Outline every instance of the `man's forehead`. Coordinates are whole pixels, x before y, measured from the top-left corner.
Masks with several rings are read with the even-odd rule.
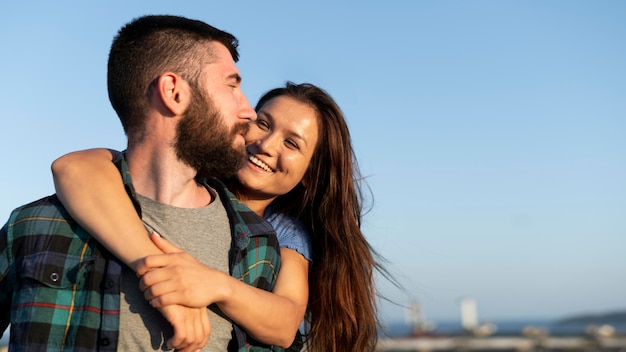
[[[225,79],[237,79],[239,82],[241,79],[240,73],[232,56],[229,50],[222,44],[218,42],[214,42],[212,46],[213,58],[207,66],[207,69],[214,71],[219,71]]]
[[[209,42],[210,48],[210,50],[213,56],[220,61],[226,61],[231,62],[235,64],[234,58],[229,50],[225,45],[221,43],[216,41],[211,41],[213,42]]]

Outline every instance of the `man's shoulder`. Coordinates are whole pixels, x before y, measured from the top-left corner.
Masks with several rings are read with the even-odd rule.
[[[11,214],[11,219],[24,219],[31,220],[41,218],[51,218],[68,217],[68,214],[56,194],[53,194],[20,206],[14,209]]]
[[[19,236],[36,233],[50,232],[52,228],[56,232],[73,232],[74,222],[56,195],[50,195],[23,205],[13,210],[5,226],[7,230],[10,230]]]

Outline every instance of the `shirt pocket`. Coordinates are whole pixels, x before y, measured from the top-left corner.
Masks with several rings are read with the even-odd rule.
[[[60,289],[66,289],[71,287],[78,283],[80,279],[85,277],[90,263],[93,263],[93,259],[85,258],[78,256],[54,252],[38,252],[24,257],[21,266],[21,275],[23,284],[39,287],[44,287]]]

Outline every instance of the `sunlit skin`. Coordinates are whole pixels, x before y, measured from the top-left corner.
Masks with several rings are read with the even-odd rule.
[[[260,108],[257,114],[257,120],[250,124],[250,128],[245,137],[248,156],[247,161],[237,174],[237,178],[246,190],[244,197],[245,202],[255,211],[264,209],[277,196],[285,194],[295,187],[302,179],[306,172],[316,147],[318,139],[318,120],[316,112],[312,107],[287,96],[279,96],[269,101]]]
[[[178,121],[184,116],[194,94],[189,84],[178,74],[166,71],[157,78],[150,100],[150,107],[146,113],[150,129],[140,140],[129,140],[127,158],[136,192],[162,203],[185,208],[195,208],[205,206],[213,200],[206,188],[195,181],[196,170],[180,161],[176,156],[173,147]],[[107,188],[106,184],[110,179],[120,181],[118,173],[114,178],[96,165],[97,173],[103,178],[94,181],[106,196],[97,198],[95,203],[86,191],[86,198],[75,202],[81,205],[75,209],[68,206],[69,211],[75,210],[74,217],[87,219],[85,227],[92,233],[120,234],[119,241],[110,240],[108,248],[133,268],[139,259],[152,254],[163,254],[162,250],[158,248],[145,236],[125,236],[124,232],[140,234],[146,230],[128,203],[129,199],[125,192],[116,193],[117,186]],[[245,147],[244,132],[235,126],[245,125],[256,118],[256,113],[242,91],[240,74],[228,49],[220,43],[210,43],[214,57],[210,64],[206,65],[198,82],[199,88],[209,93],[218,110],[224,125],[230,130],[238,131],[232,142],[232,147],[240,150],[243,159]],[[179,351],[194,351],[206,344],[210,331],[206,308],[171,305],[159,309],[173,326],[175,334],[168,342]],[[65,166],[55,165],[61,168],[72,166],[80,170],[80,163],[69,158]],[[76,179],[68,184],[68,188],[75,187],[83,178],[78,172]],[[108,208],[103,200],[120,200]],[[110,153],[106,153],[105,163],[110,167]],[[109,210],[102,212],[97,210],[100,205]],[[102,216],[103,212],[112,216]]]
[[[220,44],[214,44],[213,49],[218,60],[205,67],[200,84],[205,92],[211,92],[211,97],[215,107],[217,107],[223,117],[223,122],[232,130],[236,125],[256,119],[256,113],[241,89],[242,78],[234,60],[225,46]],[[243,134],[238,134],[242,137],[237,139],[235,145],[239,145],[244,139]]]
[[[151,95],[152,107],[148,112],[152,128],[150,134],[137,143],[128,145],[127,154],[129,167],[137,193],[166,204],[193,209],[211,203],[211,195],[205,188],[195,182],[194,177],[197,170],[180,165],[173,153],[172,145],[177,123],[188,107],[194,93],[184,79],[174,73],[166,72],[158,78],[156,86],[157,94]],[[224,124],[231,130],[256,118],[256,113],[241,90],[241,76],[228,49],[220,43],[211,43],[211,49],[214,54],[214,60],[204,68],[198,84],[205,92],[209,92],[219,111]],[[180,350],[194,350],[206,343],[210,329],[205,309],[196,309],[179,305],[170,305],[159,310],[174,327],[175,335],[167,342]],[[124,245],[118,246],[123,254],[125,250],[133,255],[142,254],[129,259],[130,263],[150,253],[163,253],[148,242],[142,247],[132,244],[127,237]],[[244,144],[243,131],[233,140],[233,147],[242,148]],[[144,252],[136,251],[137,247],[149,250]]]
[[[158,248],[144,235],[145,231],[120,183],[119,173],[111,162],[111,155],[107,151],[97,150],[82,153],[92,154],[94,158],[76,153],[61,163],[55,162],[55,179],[58,193],[74,200],[65,202],[83,223],[92,224],[87,227],[94,236],[141,275],[145,296],[155,308],[165,309],[177,304],[201,309],[215,302],[224,313],[232,318],[260,342],[286,347],[291,344],[305,313],[308,297],[308,261],[295,250],[281,248],[281,267],[272,293],[256,289],[202,264],[176,247],[158,242],[158,236],[152,236]],[[318,141],[318,118],[314,109],[289,97],[280,96],[268,101],[259,111],[257,121],[252,121],[244,139],[249,158],[257,162],[248,161],[237,175],[244,187],[243,202],[260,215],[276,197],[286,193],[298,184],[306,172]],[[213,100],[221,99],[222,104],[231,104],[230,116],[221,109],[225,120],[229,116],[231,128],[246,118],[252,119],[247,102],[237,86],[229,86],[225,78],[223,84],[209,89],[222,90]],[[207,199],[197,198],[197,202],[178,202],[176,206],[185,207],[198,206]],[[181,326],[193,328],[193,317]],[[103,214],[109,214],[117,220],[112,224]],[[86,200],[100,199],[86,207]],[[224,70],[224,77],[229,77],[232,71]],[[237,137],[234,143],[240,145],[242,138]],[[85,177],[81,175],[91,175],[97,170],[97,176]],[[232,114],[233,110],[238,112],[236,119]],[[74,209],[69,204],[81,204]],[[158,255],[165,252],[169,255]]]
[[[259,290],[247,290],[247,297],[242,290],[235,291],[221,284],[224,274],[198,263],[194,258],[184,253],[172,254],[182,251],[153,237],[160,249],[171,255],[145,257],[137,267],[137,274],[142,275],[141,286],[145,297],[155,307],[165,307],[171,304],[182,304],[193,307],[205,307],[212,303],[217,303],[224,313],[232,317],[244,327],[255,326],[254,336],[258,339],[285,347],[290,345],[306,310],[308,295],[308,261],[293,249],[281,248],[281,267],[272,294]],[[242,201],[259,215],[263,215],[267,207],[275,198],[288,192],[300,183],[308,168],[318,141],[318,116],[312,107],[286,96],[279,96],[269,101],[259,109],[256,121],[252,121],[245,137],[248,160],[236,175],[243,186]],[[280,311],[284,312],[276,316],[280,322],[271,322],[268,316]],[[229,303],[228,297],[240,297],[240,301]],[[263,319],[265,323],[259,325],[259,319]],[[112,240],[113,236],[109,236],[106,240]]]
[[[183,208],[196,208],[211,203],[210,193],[193,179],[198,171],[187,165],[176,168],[168,167],[166,161],[181,164],[170,145],[174,142],[177,124],[189,105],[193,92],[191,88],[183,78],[175,73],[168,72],[161,75],[157,81],[156,88],[159,94],[153,94],[151,98],[154,108],[148,111],[148,119],[156,120],[150,132],[141,141],[128,145],[127,152],[129,167],[137,193],[163,203]],[[256,119],[256,113],[241,90],[241,75],[228,49],[220,43],[211,44],[214,57],[210,64],[206,65],[200,78],[198,84],[205,92],[209,92],[220,113],[223,122],[230,130]],[[233,142],[233,147],[241,147],[244,139],[241,129]],[[158,183],[154,175],[155,171],[160,174]],[[150,173],[143,172],[151,169]],[[175,190],[176,186],[182,189]]]

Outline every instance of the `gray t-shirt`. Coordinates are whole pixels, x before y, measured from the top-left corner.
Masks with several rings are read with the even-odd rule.
[[[231,240],[230,228],[227,215],[217,193],[211,189],[214,201],[206,207],[193,209],[173,207],[138,195],[138,200],[142,209],[142,219],[149,232],[154,231],[186,251],[203,264],[227,273],[229,272],[228,256]],[[173,336],[173,329],[158,310],[151,307],[138,288],[138,279],[135,273],[127,270],[122,278],[120,320],[120,338],[118,350],[125,351],[167,350],[166,341]],[[219,310],[215,305],[210,305],[209,310],[211,329],[210,340],[202,351],[226,351],[231,338],[232,324]]]

